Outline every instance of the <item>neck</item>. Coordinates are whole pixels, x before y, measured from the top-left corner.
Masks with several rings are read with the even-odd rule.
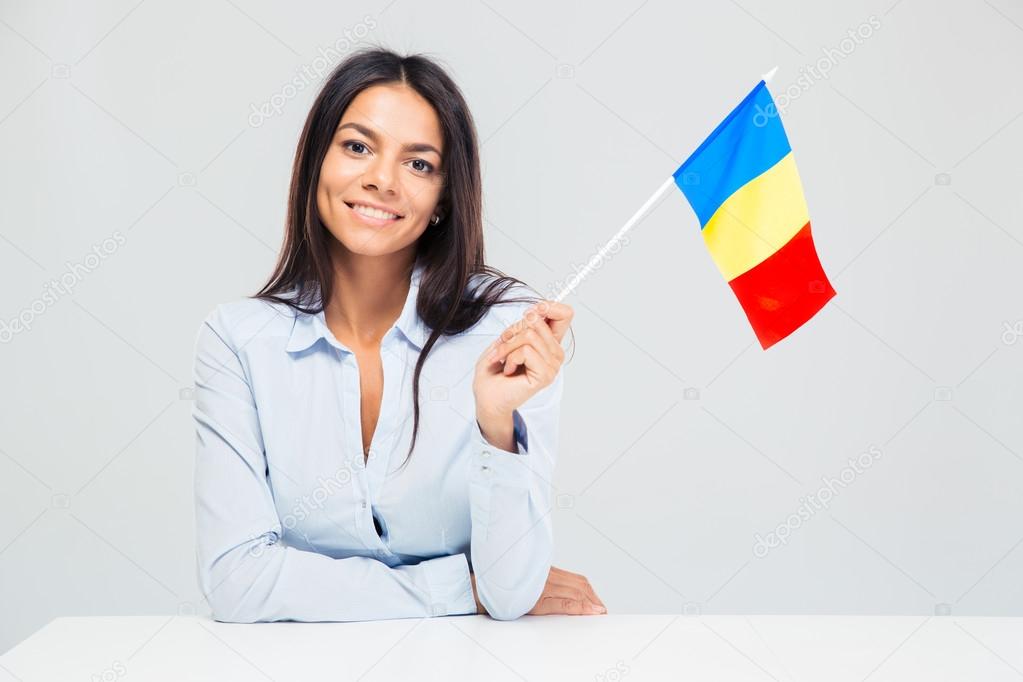
[[[410,280],[415,260],[414,250],[379,256],[367,256],[350,252],[338,253],[334,258],[334,287],[332,297],[324,312],[327,325],[335,335],[359,346],[376,346],[401,314],[411,284]]]

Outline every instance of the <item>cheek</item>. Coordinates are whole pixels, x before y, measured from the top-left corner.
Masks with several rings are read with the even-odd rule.
[[[418,182],[416,187],[412,188],[412,195],[411,203],[414,208],[415,212],[418,216],[424,216],[428,220],[438,207],[442,192],[442,188],[434,183]]]
[[[317,208],[321,216],[325,218],[329,218],[333,215],[334,211],[332,196],[336,196],[336,179],[328,173],[325,174],[326,168],[321,171],[316,193]]]
[[[339,196],[353,179],[352,169],[347,167],[343,159],[336,158],[331,151],[325,158],[320,171],[316,194],[317,206],[321,216],[328,217],[336,211],[341,200]]]
[[[338,153],[332,148],[325,157],[320,170],[318,193],[324,192],[329,196],[333,196],[342,191],[358,176],[358,171],[355,165]]]

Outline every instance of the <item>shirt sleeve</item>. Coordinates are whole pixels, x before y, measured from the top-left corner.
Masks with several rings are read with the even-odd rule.
[[[501,620],[515,619],[532,609],[542,592],[550,569],[553,549],[551,509],[551,484],[558,445],[560,405],[564,380],[562,367],[552,383],[539,391],[513,413],[515,441],[518,452],[512,452],[495,447],[486,441],[475,419],[470,453],[469,494],[472,525],[470,551],[479,599],[492,617]]]
[[[358,556],[338,559],[288,546],[281,542],[282,526],[273,502],[257,409],[246,372],[219,307],[206,318],[196,337],[194,372],[195,400],[192,412],[196,428],[195,488],[198,578],[215,620],[227,622],[293,621],[348,621],[476,613],[467,558],[464,553],[425,560],[418,564],[392,567],[376,559]]]

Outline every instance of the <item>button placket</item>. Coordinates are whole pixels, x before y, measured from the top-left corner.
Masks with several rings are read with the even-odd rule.
[[[361,411],[359,384],[360,379],[358,366],[353,353],[338,351],[342,378],[341,385],[344,414],[342,415],[345,447],[348,453],[346,459],[353,473],[352,484],[359,510],[354,514],[356,528],[365,545],[370,547],[366,540],[366,512],[368,504],[369,492],[365,474],[365,467],[361,452],[361,423],[358,417]],[[355,415],[354,419],[344,418],[350,415]]]
[[[409,354],[408,344],[404,343],[396,327],[392,327],[382,340],[380,350],[383,373],[383,385],[379,418],[372,439],[370,454],[371,463],[367,466],[367,476],[371,477],[372,488],[379,494],[386,481],[392,455],[400,438],[402,428],[409,417],[408,413],[403,412],[407,395],[412,391],[408,383],[410,371],[414,364]]]

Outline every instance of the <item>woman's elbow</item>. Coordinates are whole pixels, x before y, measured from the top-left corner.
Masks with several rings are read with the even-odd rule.
[[[216,571],[209,571],[207,575],[211,578],[213,587],[209,589],[203,589],[204,596],[210,608],[210,615],[213,620],[226,623],[253,623],[262,621],[259,613],[251,606],[251,600],[246,599],[246,591],[242,589],[236,584],[229,583],[218,577]],[[201,582],[204,586],[210,582]]]
[[[265,612],[266,600],[261,598],[259,585],[264,567],[247,554],[241,560],[243,564],[233,564],[226,560],[229,554],[199,568],[199,582],[201,590],[210,608],[212,619],[219,622],[232,623],[252,623],[270,620]]]
[[[490,617],[496,620],[505,621],[515,620],[524,615],[533,607],[499,602],[491,605],[484,604]]]
[[[521,584],[512,589],[505,589],[489,584],[485,579],[481,581],[477,579],[480,592],[480,600],[487,612],[493,619],[503,621],[514,620],[529,613],[533,609],[543,590],[544,581],[540,581],[539,585]]]
[[[226,604],[219,600],[210,600],[211,611],[210,616],[214,621],[225,623],[252,623],[261,622],[259,618],[251,614],[247,614],[242,610],[239,609],[237,603]]]

